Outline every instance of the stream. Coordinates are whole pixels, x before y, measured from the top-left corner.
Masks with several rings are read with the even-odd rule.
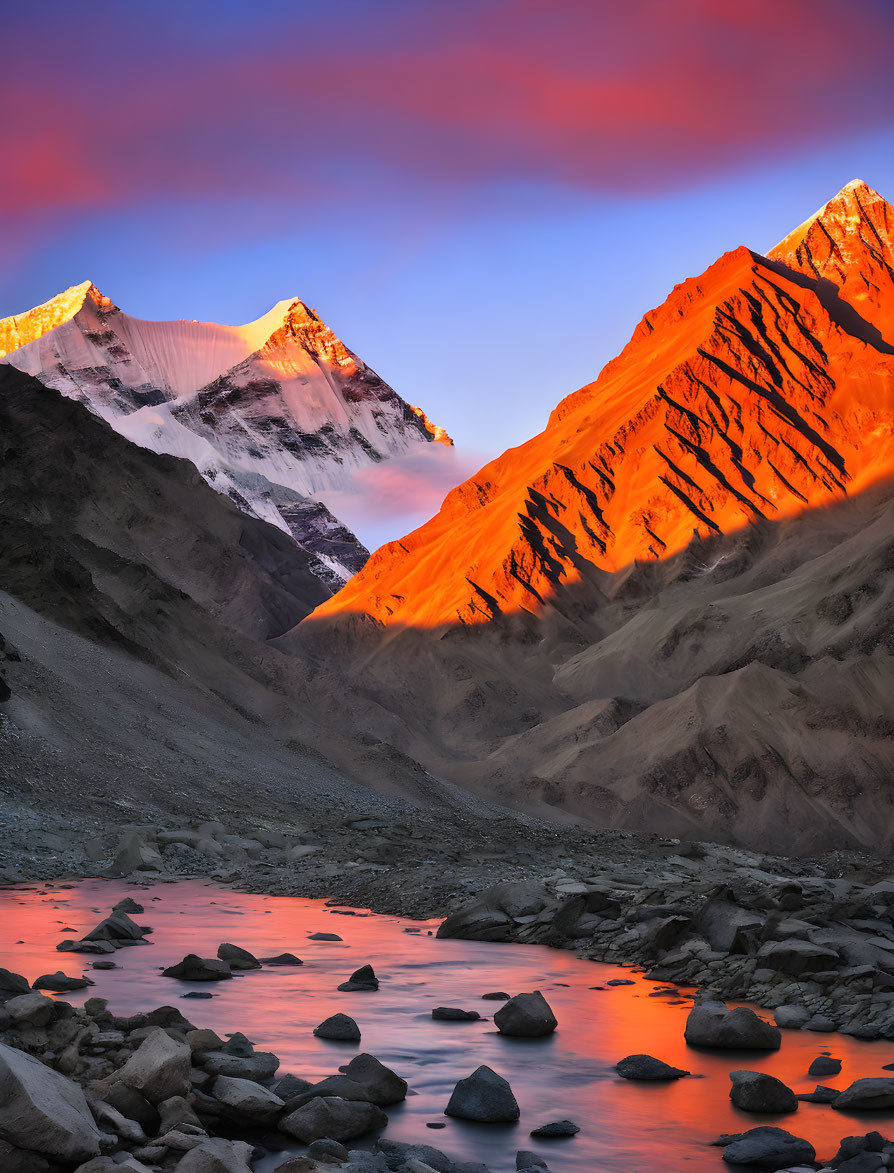
[[[785,1030],[779,1053],[709,1052],[688,1048],[682,1035],[693,991],[675,991],[623,968],[582,960],[566,952],[542,947],[435,939],[436,923],[329,907],[323,901],[235,892],[197,880],[141,886],[105,880],[0,890],[0,965],[33,979],[58,970],[92,978],[94,987],[59,996],[77,1006],[93,995],[106,998],[113,1013],[127,1015],[171,1003],[199,1027],[210,1027],[223,1036],[239,1031],[280,1058],[279,1076],[289,1072],[313,1081],[334,1073],[360,1051],[370,1052],[410,1082],[407,1102],[389,1108],[388,1139],[432,1144],[458,1159],[484,1162],[496,1173],[510,1173],[519,1147],[542,1154],[555,1173],[650,1173],[658,1169],[722,1171],[721,1150],[707,1145],[719,1134],[772,1123],[810,1140],[825,1159],[834,1153],[841,1137],[874,1129],[890,1135],[893,1112],[845,1114],[823,1105],[802,1103],[797,1112],[780,1118],[741,1113],[730,1104],[728,1071],[739,1068],[767,1071],[802,1093],[823,1082],[842,1089],[858,1077],[888,1075],[881,1067],[894,1060],[894,1043],[863,1041],[840,1035]],[[518,1125],[480,1125],[457,1120],[442,1114],[455,1082],[485,1063],[509,1080],[522,1112]],[[149,946],[121,949],[111,957],[121,968],[93,971],[89,955],[56,952],[60,939],[82,937],[127,894],[146,907],[134,920],[154,927]],[[220,942],[233,942],[260,957],[290,951],[305,961],[299,968],[271,967],[235,975],[231,982],[189,983],[162,977],[159,971],[191,952],[214,958]],[[556,1014],[560,1028],[544,1040],[511,1039],[498,1034],[490,1018],[501,1003],[481,999],[486,991],[518,992],[541,989]],[[664,1085],[624,1081],[612,1069],[619,1059],[643,1051],[698,1075]],[[355,1018],[363,1034],[359,1045],[316,1039],[312,1028],[338,1010]],[[378,992],[337,993],[336,986],[364,963],[372,964],[381,983]],[[568,1118],[581,1127],[574,1138],[538,1141],[528,1135],[537,1125]],[[808,1065],[820,1053],[841,1059],[842,1074],[820,1080],[806,1076]],[[434,1022],[430,1011],[439,1005],[479,1011],[478,1022]],[[257,1173],[270,1173],[287,1153],[302,1153],[305,1147],[284,1137],[283,1154],[271,1154],[255,1164]],[[342,941],[308,941],[316,932],[337,933]],[[189,991],[211,992],[212,998],[180,1000]],[[370,1147],[374,1136],[348,1147]],[[609,986],[617,978],[634,984]]]

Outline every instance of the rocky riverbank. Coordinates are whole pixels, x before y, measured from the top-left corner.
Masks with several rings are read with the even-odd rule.
[[[774,1012],[779,1024],[819,1031],[837,1030],[865,1039],[894,1038],[894,861],[845,852],[798,861],[724,846],[573,826],[557,828],[500,810],[487,819],[463,810],[428,812],[384,796],[368,814],[334,809],[305,813],[301,824],[281,821],[276,829],[218,821],[178,826],[170,820],[128,825],[54,824],[46,811],[7,827],[0,859],[0,881],[92,876],[128,877],[134,882],[198,875],[251,892],[322,897],[380,912],[423,918],[446,918],[439,934],[480,940],[547,944],[591,959],[646,967],[655,978],[709,989],[718,997],[753,1002]]]

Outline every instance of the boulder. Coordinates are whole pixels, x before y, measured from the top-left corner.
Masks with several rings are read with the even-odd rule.
[[[163,970],[163,976],[179,979],[185,981],[213,981],[230,979],[232,975],[230,965],[225,961],[218,958],[210,959],[204,959],[195,954],[189,954],[180,962]]]
[[[249,970],[261,967],[261,962],[249,952],[231,943],[222,943],[217,949],[217,958],[227,963],[231,970]]]
[[[522,1173],[533,1170],[537,1173],[549,1172],[547,1164],[545,1160],[537,1154],[526,1150],[517,1150],[515,1166],[517,1173]]]
[[[494,1016],[494,1023],[502,1034],[519,1037],[542,1037],[551,1033],[556,1029],[557,1021],[547,1001],[539,991],[517,994],[501,1006]]]
[[[426,1144],[395,1141],[382,1138],[375,1143],[375,1151],[384,1156],[389,1169],[402,1168],[406,1162],[413,1160],[423,1162],[438,1173],[453,1173],[456,1168],[455,1162],[438,1149]]]
[[[513,1122],[518,1120],[520,1113],[518,1104],[508,1082],[488,1066],[482,1065],[469,1076],[458,1081],[445,1110],[445,1114],[463,1119],[485,1122]]]
[[[57,944],[55,948],[59,951],[73,952],[89,954],[107,954],[116,952],[116,945],[111,940],[101,939],[92,941],[82,940],[81,941],[66,939]]]
[[[432,1010],[431,1014],[432,1020],[445,1021],[459,1021],[463,1022],[480,1020],[481,1016],[477,1011],[467,1011],[459,1008],[447,1007],[437,1007]]]
[[[287,952],[275,956],[262,958],[259,960],[264,964],[270,966],[295,966],[302,965],[303,961],[293,954]]]
[[[838,1110],[874,1110],[894,1107],[894,1078],[877,1077],[858,1079],[832,1101],[832,1107]]]
[[[824,1055],[820,1055],[813,1060],[808,1068],[807,1074],[813,1076],[820,1076],[835,1075],[841,1073],[841,1061],[832,1057]]]
[[[318,1037],[328,1040],[350,1042],[359,1042],[361,1038],[361,1032],[355,1020],[348,1015],[337,1013],[324,1020],[314,1029],[313,1034]]]
[[[115,942],[120,941],[142,941],[144,934],[144,929],[139,926],[124,912],[115,912],[102,921],[84,937],[84,941],[98,941],[103,940]]]
[[[508,882],[486,889],[476,900],[445,919],[437,931],[437,937],[489,941],[509,941],[514,936],[517,918],[534,917],[550,906],[557,904],[544,885],[534,882]]]
[[[777,1114],[787,1113],[797,1110],[798,1102],[794,1092],[778,1079],[766,1073],[748,1070],[736,1070],[729,1073],[732,1084],[730,1091],[730,1098],[734,1106],[744,1111]]]
[[[824,1104],[831,1104],[841,1093],[841,1089],[835,1089],[822,1085],[817,1085],[812,1093],[804,1093],[798,1094],[797,1099],[800,1101]]]
[[[690,1045],[723,1049],[776,1050],[781,1046],[781,1034],[778,1028],[760,1018],[748,1007],[738,1007],[731,1010],[723,1002],[711,1001],[702,1001],[695,1004],[688,1017],[685,1030],[685,1039]]]
[[[47,1025],[53,1014],[55,1002],[38,991],[31,991],[30,993],[17,996],[8,1000],[5,1004],[4,1009],[11,1018],[16,1026],[40,1027]]]
[[[175,1167],[175,1173],[251,1173],[252,1146],[244,1142],[225,1140],[221,1138],[212,1138],[203,1141],[184,1155]]]
[[[618,1074],[623,1078],[636,1081],[672,1081],[689,1075],[690,1071],[674,1067],[661,1060],[645,1054],[630,1055],[622,1060],[614,1067]]]
[[[29,1150],[49,1158],[72,1163],[87,1160],[99,1154],[100,1131],[93,1118],[82,1090],[77,1084],[21,1051],[0,1043],[0,1137],[18,1148]]]
[[[262,1085],[250,1080],[225,1076],[217,1076],[212,1087],[212,1095],[238,1116],[252,1123],[263,1124],[273,1122],[284,1106],[284,1100]]]
[[[267,1052],[254,1052],[245,1056],[230,1053],[222,1050],[201,1054],[201,1066],[211,1075],[223,1075],[252,1080],[260,1082],[273,1076],[279,1066],[279,1059],[275,1054]]]
[[[110,869],[117,875],[126,875],[136,871],[156,871],[161,870],[163,863],[162,857],[156,849],[145,842],[143,838],[136,833],[131,833],[123,839]]]
[[[349,1152],[342,1144],[329,1138],[324,1138],[313,1142],[308,1147],[308,1156],[314,1160],[331,1161],[348,1161]]]
[[[799,1029],[803,1028],[812,1016],[805,1008],[794,1005],[783,1005],[776,1008],[774,1012],[774,1019],[778,1027],[782,1028]]]
[[[354,991],[373,991],[379,989],[379,982],[372,967],[367,964],[355,971],[348,980],[337,987],[339,991],[349,992]]]
[[[741,907],[728,898],[728,894],[719,894],[707,899],[693,919],[693,926],[708,942],[712,950],[727,953],[741,954],[748,953],[751,940],[763,926],[763,919],[758,915]]]
[[[280,1119],[278,1126],[280,1130],[306,1143],[325,1138],[341,1141],[349,1140],[386,1125],[388,1121],[386,1114],[376,1105],[365,1101],[349,1101],[336,1097],[315,1097],[292,1112]]]
[[[0,968],[0,1003],[4,1003],[11,998],[30,993],[30,987],[27,979],[4,968]]]
[[[551,1138],[570,1137],[575,1135],[580,1131],[580,1127],[573,1122],[566,1119],[566,1120],[551,1122],[540,1126],[530,1132],[531,1136],[537,1138]]]
[[[839,955],[835,950],[807,941],[794,938],[782,941],[770,941],[765,943],[757,953],[758,965],[782,972],[795,977],[835,969],[840,963]]]
[[[354,1057],[344,1069],[345,1076],[364,1087],[367,1091],[369,1100],[376,1105],[385,1106],[402,1101],[406,1098],[407,1082],[373,1056],[364,1053]]]
[[[136,1051],[116,1073],[115,1077],[127,1086],[140,1092],[154,1105],[175,1096],[186,1096],[190,1090],[191,1052],[188,1044],[175,1041],[160,1027],[154,1027],[144,1039]]]
[[[343,940],[341,936],[337,934],[329,932],[316,932],[308,935],[306,939],[314,941],[326,941],[339,942]]]
[[[504,1002],[510,1000],[510,995],[503,991],[494,991],[485,993],[481,996],[483,1000],[503,1001]]]
[[[128,896],[124,898],[114,905],[112,911],[114,913],[139,914],[143,914],[145,910],[143,906]]]
[[[815,1159],[815,1150],[809,1142],[776,1127],[761,1126],[739,1135],[725,1147],[722,1155],[725,1162],[735,1165],[751,1165],[758,1169],[773,1171],[785,1169],[801,1164],[811,1164]]]
[[[61,970],[53,974],[46,974],[36,978],[32,988],[36,990],[48,990],[54,992],[68,992],[94,985],[94,982],[84,977],[72,977],[65,975]]]

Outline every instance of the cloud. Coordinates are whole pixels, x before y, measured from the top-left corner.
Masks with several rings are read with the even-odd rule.
[[[360,470],[355,474],[350,488],[325,492],[322,495],[328,508],[351,528],[370,550],[403,536],[430,519],[438,510],[444,498],[451,489],[464,481],[485,464],[490,457],[480,453],[460,452],[436,443]]]
[[[271,2],[238,19],[232,4],[174,6],[161,2],[148,6],[95,3],[89,22],[78,5],[21,6],[8,20],[0,102],[7,113],[0,130],[4,169],[0,213],[137,208],[175,199],[194,205],[260,194],[297,214],[335,200],[360,208],[451,190],[506,193],[507,185],[561,185],[602,193],[650,194],[894,122],[894,72],[890,68],[894,7],[886,0],[627,0],[484,0],[427,5],[387,0],[372,5],[335,0],[315,11]]]

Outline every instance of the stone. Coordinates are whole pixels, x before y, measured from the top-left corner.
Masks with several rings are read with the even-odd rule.
[[[125,1116],[140,1123],[146,1129],[155,1129],[158,1122],[158,1112],[142,1093],[117,1079],[103,1092],[102,1099],[114,1107]]]
[[[384,1156],[389,1169],[402,1168],[407,1161],[414,1160],[423,1162],[439,1173],[454,1173],[457,1165],[440,1150],[426,1144],[395,1141],[382,1138],[376,1142],[375,1150]]]
[[[346,1161],[349,1155],[347,1149],[340,1143],[330,1138],[324,1138],[312,1142],[308,1147],[308,1156],[315,1160],[326,1162],[329,1158],[338,1161]]]
[[[237,1115],[253,1123],[262,1124],[273,1122],[284,1107],[284,1101],[267,1088],[253,1081],[235,1077],[217,1076],[212,1087],[212,1094],[216,1100],[224,1104]]]
[[[690,1075],[688,1070],[676,1068],[659,1059],[643,1054],[629,1056],[621,1060],[614,1068],[622,1078],[637,1081],[671,1081]]]
[[[823,1076],[840,1074],[842,1065],[841,1061],[830,1056],[820,1055],[813,1060],[808,1068],[807,1074],[813,1076]]]
[[[486,890],[473,902],[446,918],[437,931],[437,937],[487,941],[507,941],[512,939],[516,926],[516,918],[538,915],[551,905],[555,906],[555,901],[542,883],[524,881],[503,883]]]
[[[4,968],[0,968],[0,1003],[4,1003],[11,998],[30,993],[30,987],[27,979]]]
[[[42,1027],[49,1023],[52,1016],[55,1004],[53,1000],[47,997],[38,991],[32,992],[12,998],[5,1003],[4,1009],[16,1026]]]
[[[372,967],[367,964],[355,971],[347,981],[339,985],[337,989],[344,992],[359,991],[374,991],[379,989],[379,982]]]
[[[832,1104],[835,1099],[841,1094],[841,1089],[835,1089],[822,1085],[817,1085],[813,1092],[798,1094],[797,1099],[800,1101],[824,1104]]]
[[[54,1159],[72,1163],[85,1161],[100,1153],[100,1132],[89,1109],[84,1093],[78,1085],[24,1052],[0,1043],[0,1136],[12,1145]]]
[[[112,909],[113,913],[139,914],[143,914],[145,910],[143,905],[138,903],[128,896],[124,898],[114,905]]]
[[[481,996],[483,1000],[506,1001],[510,1000],[510,995],[508,993],[501,991],[495,991],[486,993]]]
[[[839,954],[833,949],[795,938],[782,941],[771,941],[764,944],[757,953],[758,963],[773,969],[795,977],[836,968],[840,963]]]
[[[482,1065],[467,1077],[458,1081],[445,1110],[445,1114],[463,1119],[485,1122],[513,1122],[519,1119],[519,1107],[508,1082],[488,1066]]]
[[[459,1021],[463,1022],[480,1020],[481,1016],[477,1011],[467,1011],[459,1008],[447,1007],[437,1007],[432,1010],[431,1014],[432,1020],[445,1021]]]
[[[293,954],[287,952],[275,956],[262,958],[259,960],[264,964],[270,966],[293,966],[302,965],[303,961]]]
[[[894,1078],[877,1077],[859,1079],[854,1082],[832,1101],[832,1107],[838,1110],[873,1110],[894,1107]]]
[[[494,1016],[494,1023],[502,1034],[517,1037],[542,1037],[551,1033],[556,1029],[557,1021],[549,1005],[540,990],[516,995],[501,1006]]]
[[[315,1036],[328,1040],[350,1042],[359,1042],[361,1038],[361,1032],[355,1020],[348,1015],[337,1013],[324,1020],[312,1031]]]
[[[232,978],[232,974],[230,966],[227,962],[218,958],[212,959],[204,959],[195,954],[188,954],[182,961],[163,970],[163,976],[179,979],[185,981],[211,981],[224,980]]]
[[[791,1112],[797,1110],[798,1102],[794,1092],[778,1079],[766,1073],[747,1070],[736,1070],[729,1073],[732,1084],[730,1091],[730,1098],[734,1106],[744,1111],[778,1114]]]
[[[724,1161],[730,1164],[751,1165],[758,1169],[772,1171],[781,1170],[800,1164],[814,1162],[816,1154],[813,1146],[807,1141],[776,1127],[762,1126],[746,1131],[725,1147],[722,1156]]]
[[[154,1027],[141,1043],[137,1050],[116,1073],[116,1079],[128,1086],[139,1091],[154,1105],[175,1096],[186,1096],[190,1090],[191,1051],[187,1043],[174,1041],[161,1027]]]
[[[341,936],[337,934],[329,932],[317,932],[310,934],[308,934],[307,939],[317,941],[332,941],[339,942],[343,940]]]
[[[64,940],[56,945],[56,950],[89,954],[107,954],[116,952],[116,946],[111,940],[105,939],[90,941]]]
[[[84,937],[84,941],[142,941],[144,936],[144,929],[139,926],[124,912],[116,912],[107,917]]]
[[[788,1005],[781,1005],[774,1010],[774,1019],[777,1026],[781,1028],[800,1029],[804,1027],[811,1017],[810,1012],[800,1006]]]
[[[106,1101],[97,1101],[94,1108],[95,1119],[108,1131],[113,1132],[126,1141],[137,1144],[145,1143],[146,1135],[142,1127],[137,1121],[130,1119]]]
[[[203,1141],[184,1155],[175,1168],[175,1173],[251,1173],[252,1146],[242,1141],[230,1141],[219,1138],[212,1138]]]
[[[348,1101],[338,1097],[315,1097],[280,1119],[278,1126],[280,1130],[306,1143],[325,1138],[341,1141],[353,1139],[387,1124],[389,1118],[377,1105],[364,1101]]]
[[[118,875],[126,875],[136,871],[158,871],[164,866],[161,854],[153,847],[145,842],[143,838],[137,833],[132,833],[124,837],[112,864],[111,870]]]
[[[46,974],[36,978],[32,988],[36,990],[48,990],[54,992],[68,992],[94,985],[95,983],[85,977],[72,977],[65,975],[61,970],[53,974]]]
[[[163,1134],[176,1130],[183,1130],[186,1126],[201,1128],[201,1123],[188,1100],[182,1096],[173,1096],[158,1104],[158,1113],[160,1118],[159,1133]]]
[[[531,1136],[537,1138],[549,1138],[570,1137],[575,1135],[580,1131],[580,1127],[570,1120],[563,1120],[548,1123],[540,1126],[530,1132]]]
[[[522,1173],[527,1170],[544,1171],[549,1173],[547,1164],[545,1160],[537,1154],[526,1150],[517,1150],[515,1166],[517,1173]]]
[[[227,963],[231,970],[247,970],[260,968],[262,963],[248,951],[230,943],[222,943],[217,949],[217,958]]]
[[[278,1079],[272,1089],[278,1097],[285,1102],[294,1099],[311,1089],[313,1085],[310,1081],[291,1074],[286,1074]]]
[[[258,1081],[266,1080],[274,1075],[279,1066],[279,1059],[275,1054],[266,1052],[255,1052],[246,1056],[231,1054],[225,1051],[202,1053],[201,1065],[209,1074],[230,1076]]]
[[[748,1007],[740,1007],[730,1010],[724,1002],[710,1001],[696,1002],[688,1017],[685,1030],[685,1038],[689,1045],[726,1049],[777,1050],[781,1044],[781,1033],[777,1027],[760,1018]]]

